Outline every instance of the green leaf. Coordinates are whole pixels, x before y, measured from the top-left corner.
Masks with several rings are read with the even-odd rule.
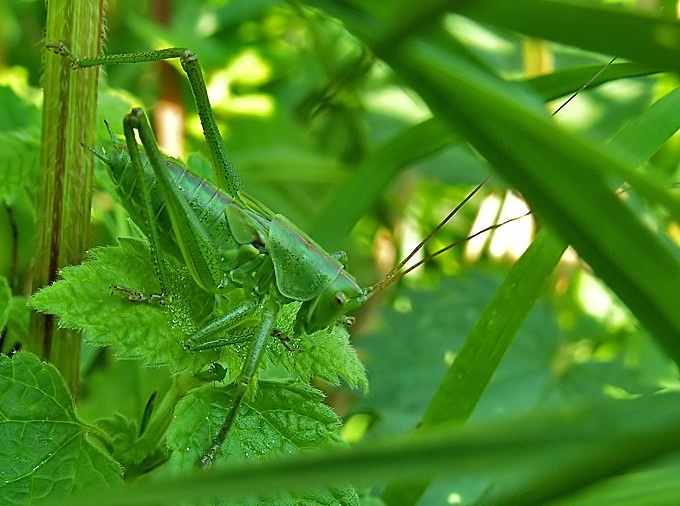
[[[340,422],[332,410],[322,402],[324,394],[308,385],[300,382],[282,381],[260,381],[255,395],[243,403],[236,421],[220,451],[215,462],[217,466],[247,460],[253,460],[329,447],[342,444],[337,432]],[[176,471],[195,468],[198,461],[212,441],[232,405],[233,384],[222,389],[208,385],[192,390],[178,403],[172,423],[168,431],[168,443],[172,452],[171,467]],[[355,493],[347,489],[330,489],[303,496],[277,497],[277,504],[296,504],[304,498],[306,504],[338,504],[334,494],[340,493],[351,504],[357,502]]]
[[[77,418],[71,396],[57,370],[30,353],[22,352],[11,358],[0,355],[0,439],[3,443],[0,449],[0,501],[7,504],[21,504],[47,497],[55,500],[66,497],[75,490],[90,487],[101,487],[121,483],[122,470],[118,464],[102,451],[101,447],[90,439],[91,434],[98,435],[93,427],[84,424]]]
[[[321,378],[338,387],[343,381],[352,389],[360,387],[366,392],[368,388],[368,382],[365,369],[350,341],[350,336],[345,325],[338,324],[310,335],[294,336],[289,345],[293,352],[276,342],[274,346],[269,346],[269,356],[272,363],[281,365],[300,379],[309,380],[315,377]],[[285,308],[277,322],[278,328],[282,329],[283,334],[291,333],[295,315],[300,305],[299,303],[292,303]]]
[[[8,281],[5,276],[0,276],[0,331],[4,330],[8,320],[8,316],[11,297],[11,293]]]
[[[141,240],[119,239],[119,246],[93,249],[83,264],[61,270],[61,280],[39,291],[31,300],[31,305],[40,311],[59,315],[59,325],[69,328],[78,328],[87,331],[86,340],[91,344],[111,346],[115,353],[122,358],[142,358],[150,365],[169,365],[177,371],[189,368],[192,358],[197,358],[194,369],[199,370],[205,361],[196,354],[191,354],[182,348],[183,341],[197,328],[192,304],[205,305],[205,296],[195,287],[186,269],[177,265],[172,269],[173,285],[177,291],[172,304],[166,306],[150,303],[131,303],[124,292],[110,289],[117,285],[147,294],[158,294],[160,289],[151,265],[148,248]]]
[[[0,198],[9,205],[13,203],[18,192],[23,188],[29,188],[33,190],[37,176],[40,152],[39,147],[40,134],[38,129],[25,129],[0,133]]]
[[[472,328],[488,321],[478,315],[499,290],[500,281],[496,276],[471,273],[442,281],[435,289],[404,289],[393,306],[382,310],[383,326],[362,340],[362,350],[369,373],[372,394],[357,404],[355,410],[372,414],[376,418],[370,434],[380,435],[413,429],[420,421],[434,393],[447,373],[466,364],[471,370],[460,378],[455,391],[449,391],[445,406],[453,409],[468,405],[471,399],[479,400],[479,381],[484,386],[494,372],[496,380],[489,387],[492,400],[479,406],[483,415],[491,416],[496,406],[504,412],[520,412],[539,403],[541,396],[560,388],[569,390],[569,385],[551,378],[549,370],[542,368],[543,363],[550,360],[559,347],[555,315],[541,303],[534,308],[498,371],[493,349],[498,346],[497,355],[509,345],[507,339],[490,336],[482,345],[473,360],[462,355],[462,347],[480,346],[479,342],[469,343],[466,338]],[[532,384],[531,392],[524,389],[526,384]],[[546,343],[547,336],[556,336]],[[504,374],[510,378],[500,381]],[[456,418],[464,417],[461,411]],[[475,389],[468,393],[465,388]],[[487,357],[491,363],[486,367]]]
[[[336,432],[341,423],[331,409],[322,403],[323,393],[301,382],[281,381],[261,381],[253,398],[246,400],[228,438],[218,455],[218,462],[226,462],[257,458],[264,454],[288,453],[297,450],[325,447],[329,444],[337,444],[340,440]],[[233,384],[220,388],[207,385],[193,390],[178,403],[168,437],[170,447],[173,451],[172,462],[176,469],[190,468],[196,464],[213,439],[232,405]]]
[[[12,87],[4,85],[0,87],[0,103],[3,107],[3,113],[0,117],[0,132],[9,132],[31,128],[40,128],[41,116],[40,109],[21,96],[17,95]],[[39,139],[39,132],[36,138]]]
[[[97,421],[97,426],[103,430],[109,435],[113,449],[112,454],[113,458],[123,466],[128,479],[140,474],[144,474],[148,472],[160,463],[168,459],[160,441],[140,436],[139,423],[135,420],[130,419],[119,413],[115,413],[112,417]]]
[[[3,349],[6,353],[11,349],[17,349],[21,347],[23,343],[27,343],[27,337],[29,332],[30,310],[27,304],[27,297],[14,296],[9,301],[6,316],[5,340]]]

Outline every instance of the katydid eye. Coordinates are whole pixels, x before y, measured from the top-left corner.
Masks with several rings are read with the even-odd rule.
[[[346,295],[342,292],[337,292],[334,296],[334,300],[337,306],[342,306],[346,303],[347,299]]]

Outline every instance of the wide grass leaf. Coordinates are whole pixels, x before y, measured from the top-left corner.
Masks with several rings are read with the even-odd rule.
[[[614,476],[677,450],[680,446],[680,397],[676,392],[624,401],[612,400],[551,411],[537,411],[523,416],[501,419],[467,428],[453,428],[415,436],[386,439],[312,455],[280,457],[266,462],[246,463],[210,473],[198,472],[135,485],[110,498],[101,497],[99,505],[153,504],[183,499],[200,500],[223,495],[234,499],[250,496],[255,489],[266,495],[286,490],[318,487],[322,483],[352,482],[357,483],[380,483],[393,479],[420,479],[435,476],[454,476],[468,480],[507,477],[508,485],[516,484],[515,488],[490,490],[483,504],[541,504],[608,477]],[[81,495],[72,505],[91,504],[93,495]]]

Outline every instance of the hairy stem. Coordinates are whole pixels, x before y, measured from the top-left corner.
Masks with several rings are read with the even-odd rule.
[[[44,55],[44,100],[41,153],[41,171],[38,195],[38,232],[33,277],[33,291],[54,281],[60,268],[67,265],[79,263],[89,243],[90,207],[91,203],[93,155],[81,146],[82,142],[94,146],[98,73],[96,69],[73,71],[66,59],[50,53]],[[48,2],[46,41],[62,40],[80,54],[98,54],[100,50],[105,0],[57,0]],[[75,396],[77,390],[80,338],[77,332],[56,328],[54,316],[34,313],[31,323],[30,341],[26,347],[53,363],[61,372]]]

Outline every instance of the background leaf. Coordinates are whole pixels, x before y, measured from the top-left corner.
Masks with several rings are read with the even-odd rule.
[[[122,0],[110,5],[105,52],[116,53],[188,45],[202,61],[218,123],[249,194],[290,219],[327,248],[348,250],[349,269],[364,286],[377,282],[481,180],[494,173],[481,192],[425,247],[424,256],[465,236],[497,200],[505,208],[488,214],[515,217],[509,206],[518,191],[532,203],[539,226],[578,246],[584,262],[568,250],[541,290],[523,291],[539,279],[530,273],[511,290],[510,265],[519,254],[497,251],[505,236],[519,237],[519,229],[495,231],[478,254],[473,246],[446,252],[361,308],[349,333],[373,383],[367,396],[358,400],[322,381],[325,399],[344,422],[342,436],[373,448],[317,458],[313,455],[261,469],[238,465],[227,474],[174,475],[166,483],[163,466],[149,474],[163,486],[130,490],[130,502],[194,500],[226,494],[254,497],[253,491],[296,489],[284,497],[317,500],[299,490],[350,481],[366,487],[369,503],[386,483],[430,482],[419,504],[568,502],[674,503],[677,459],[671,427],[677,427],[674,396],[654,396],[655,391],[678,388],[677,368],[669,358],[677,353],[677,195],[680,144],[674,134],[678,121],[676,4],[663,1],[661,10],[644,12],[632,2],[575,2],[527,0],[463,2],[396,2],[313,1],[291,5],[273,1],[175,4],[160,22],[144,3]],[[176,388],[183,395],[197,380],[171,382],[168,368],[144,369],[140,361],[116,360],[114,353],[150,355],[153,344],[143,342],[148,328],[120,344],[83,350],[80,410],[115,438],[135,443],[146,400],[155,389],[170,405]],[[144,106],[159,134],[172,124],[162,111],[169,100],[187,120],[164,149],[197,161],[206,153],[192,98],[178,64],[110,66],[99,75],[106,97],[99,112],[118,131],[129,106]],[[41,3],[12,3],[0,22],[0,41],[6,49],[0,75],[24,104],[34,103],[40,74]],[[348,351],[343,331],[336,336],[292,337],[295,353],[272,337],[263,385],[292,371],[297,375],[324,374],[331,382],[362,383],[362,368],[355,359],[334,362],[334,350]],[[23,304],[32,237],[30,191],[22,191],[0,217],[0,261],[14,295],[3,350],[11,350],[24,334],[17,309]],[[112,245],[119,236],[138,236],[113,198],[108,175],[97,167],[92,245]],[[192,354],[181,354],[182,331],[150,342],[172,347],[154,354],[201,375],[218,358],[233,378],[241,367],[246,344]],[[446,410],[469,417],[465,426],[446,435],[422,434],[406,439],[437,390]],[[88,307],[90,295],[126,306],[123,292],[111,296],[105,283],[90,293],[84,277],[67,305]],[[601,69],[602,74],[553,118],[547,116]],[[130,469],[144,455],[113,453]],[[100,121],[96,148],[105,148],[110,136]],[[540,291],[538,298],[520,330],[512,329]],[[202,388],[228,391],[224,384],[205,378]],[[448,369],[464,373],[458,381],[442,383]],[[7,111],[14,111],[10,95],[0,94]],[[122,284],[125,274],[117,273],[107,283]],[[483,309],[490,309],[505,307],[500,319]],[[132,269],[119,255],[118,269]],[[92,330],[104,342],[104,327]],[[345,369],[333,376],[334,364]]]

